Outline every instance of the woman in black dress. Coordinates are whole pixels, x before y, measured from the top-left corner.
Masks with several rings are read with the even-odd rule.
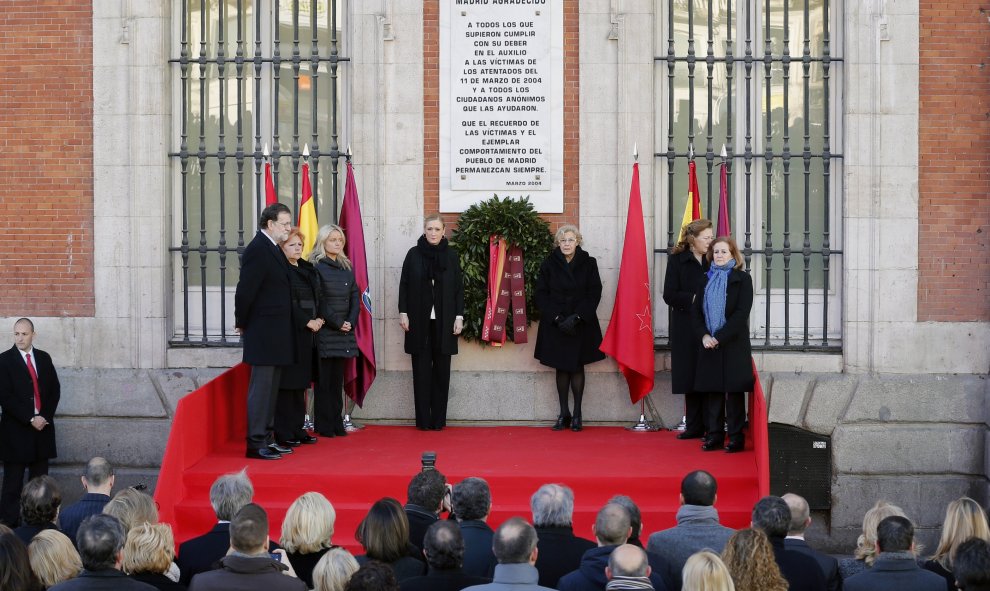
[[[552,429],[582,431],[581,406],[585,380],[584,365],[604,359],[605,355],[599,349],[603,338],[597,316],[597,308],[601,298],[602,286],[595,258],[591,257],[580,246],[583,237],[575,225],[564,225],[555,234],[556,247],[542,263],[537,280],[534,298],[541,315],[534,355],[543,364],[556,369],[556,382],[560,411]],[[573,392],[574,410],[572,415],[568,405],[568,391]]]
[[[749,316],[753,302],[753,284],[750,275],[742,270],[744,261],[732,237],[717,237],[710,247],[708,258],[711,264],[695,299],[692,315],[696,335],[700,342],[694,391],[705,394],[704,412],[707,432],[702,447],[705,452],[722,448],[725,438],[721,422],[723,413],[727,424],[729,441],[724,450],[730,453],[742,451],[744,447],[743,425],[745,418],[745,406],[744,393],[752,390],[754,381],[749,330]]]
[[[360,296],[350,262],[343,251],[346,241],[343,229],[336,225],[330,224],[322,227],[319,231],[311,258],[315,265],[320,279],[320,314],[326,324],[317,335],[317,345],[319,356],[319,372],[318,391],[314,401],[314,419],[316,432],[326,437],[347,436],[342,420],[345,359],[357,357],[358,351],[354,329],[360,310]]]
[[[670,309],[669,341],[671,352],[671,393],[683,393],[685,397],[685,431],[678,435],[678,439],[693,439],[703,437],[705,429],[702,410],[704,396],[695,392],[694,383],[697,360],[698,342],[694,332],[691,317],[691,309],[699,287],[709,266],[709,261],[705,256],[714,237],[711,220],[698,218],[685,226],[682,237],[669,256],[663,290],[663,299]]]
[[[424,234],[408,252],[403,263],[399,287],[398,306],[400,325],[405,332],[404,352],[411,354],[416,425],[419,430],[442,430],[445,425],[449,387],[451,356],[458,353],[458,336],[463,329],[464,295],[462,275],[457,251],[449,246],[444,234],[445,226],[440,214],[432,214],[424,219]]]
[[[320,287],[317,272],[311,263],[301,258],[305,237],[298,228],[291,228],[288,239],[280,246],[290,265],[290,284],[292,303],[292,320],[298,356],[295,364],[283,368],[280,375],[280,383],[276,406],[274,429],[277,443],[284,448],[292,448],[304,443],[316,443],[317,439],[304,430],[305,404],[305,391],[314,380],[316,361],[316,334],[324,324],[324,320],[320,317],[318,305]]]

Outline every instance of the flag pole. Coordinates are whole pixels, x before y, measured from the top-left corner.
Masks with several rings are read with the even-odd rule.
[[[353,411],[355,405],[355,401],[349,397],[345,396],[345,405],[343,421],[343,425],[346,431],[351,432],[359,431],[365,428],[364,426],[353,421],[351,414]],[[350,162],[352,157],[350,144],[348,144],[346,152],[344,155],[346,162]]]

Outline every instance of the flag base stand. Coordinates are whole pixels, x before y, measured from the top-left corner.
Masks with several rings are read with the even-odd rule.
[[[638,421],[633,425],[626,427],[626,430],[637,432],[652,432],[661,430],[661,428],[645,417],[645,415],[641,413]]]
[[[353,400],[346,397],[345,412],[343,419],[343,426],[347,432],[355,432],[364,429],[364,426],[354,422],[351,417],[351,413],[353,410],[355,404]]]
[[[686,430],[687,427],[686,422],[686,416],[682,416],[682,418],[680,422],[673,428],[673,430],[682,432]]]
[[[304,417],[303,429],[308,432],[314,431],[315,425],[313,418],[314,414],[313,410],[314,398],[314,393],[312,388],[307,388],[304,393],[304,406],[306,410]]]
[[[634,432],[654,432],[662,430],[665,428],[660,417],[649,396],[645,396],[641,401],[641,413],[638,421],[633,425],[626,427],[626,430]],[[650,416],[658,422],[647,418],[647,406],[649,411]]]

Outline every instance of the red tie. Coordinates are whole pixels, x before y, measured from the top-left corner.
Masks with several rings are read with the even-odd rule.
[[[26,354],[27,366],[29,372],[33,383],[34,397],[34,403],[36,411],[40,413],[41,409],[41,405],[40,392],[38,378],[35,368],[32,362],[30,354]]]

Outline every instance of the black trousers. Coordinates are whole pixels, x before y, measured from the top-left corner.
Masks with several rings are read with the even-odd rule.
[[[298,440],[307,435],[303,427],[305,418],[305,389],[280,389],[277,396],[274,429],[276,441]]]
[[[252,365],[247,397],[247,448],[257,450],[273,443],[274,417],[282,366],[272,366]]]
[[[705,393],[705,416],[706,432],[714,434],[723,432],[723,422],[727,428],[730,442],[742,441],[745,418],[745,392],[735,392],[723,393]]]
[[[704,410],[705,406],[705,393],[690,392],[684,394],[685,402],[685,432],[690,433],[701,433],[706,431]]]
[[[320,358],[320,375],[314,402],[314,419],[315,429],[317,433],[329,436],[333,435],[334,431],[343,432],[342,412],[343,408],[343,386],[345,358],[332,357],[330,358]]]
[[[4,462],[3,467],[4,474],[2,488],[0,492],[0,521],[12,528],[16,527],[20,520],[20,510],[19,503],[24,481],[24,475],[27,470],[29,480],[39,476],[48,474],[48,458],[29,463]]]
[[[435,321],[431,321],[429,336],[430,350],[411,355],[412,359],[414,401],[417,429],[443,428],[446,424],[446,415],[449,389],[451,357],[440,352],[440,340],[437,336]]]

